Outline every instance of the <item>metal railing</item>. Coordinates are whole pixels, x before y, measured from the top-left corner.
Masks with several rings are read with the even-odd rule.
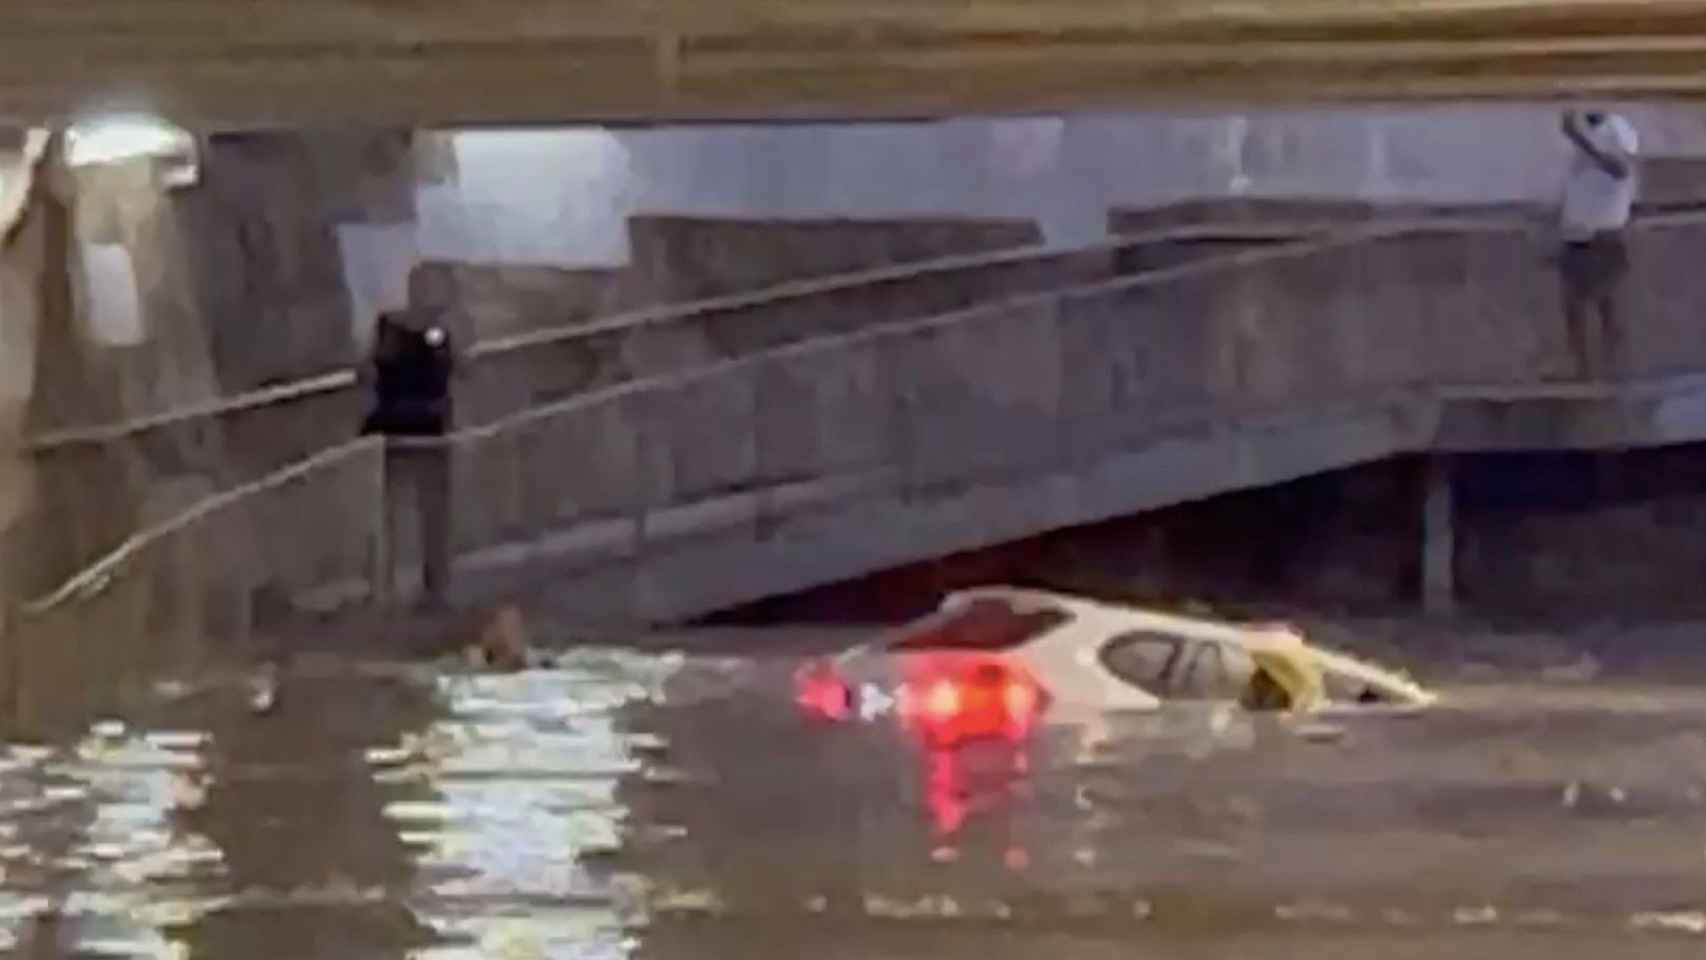
[[[826,298],[854,299],[860,291],[962,280],[973,274],[996,273],[1029,263],[1053,264],[1107,257],[1165,243],[1198,244],[1280,241],[1319,232],[1319,225],[1276,224],[1186,225],[1159,228],[1063,251],[1041,246],[954,256],[787,283],[748,293],[633,310],[605,317],[544,326],[527,332],[471,343],[465,353],[475,366],[559,346],[595,351],[609,339],[698,327],[725,318],[749,322],[752,311],[798,304],[816,313]],[[126,440],[144,433],[183,427],[273,406],[288,405],[356,388],[358,377],[352,367],[225,397],[115,422],[57,428],[29,438],[23,446],[35,456],[49,455],[66,448]],[[822,328],[800,324],[801,313],[790,313],[771,322],[778,329],[759,338],[746,352],[823,335],[849,331],[838,327]],[[957,297],[960,307],[1002,291],[968,289]],[[926,297],[916,309],[929,316],[937,301]],[[869,324],[872,314],[866,311],[860,321]],[[500,416],[522,408],[515,407],[496,413]],[[1140,268],[1146,264],[1133,261],[1127,267]],[[1031,292],[1046,288],[1032,285]]]
[[[644,310],[471,345],[465,376],[458,385],[459,409],[478,424],[555,400],[805,341],[958,310],[979,302],[1080,285],[1233,247],[1292,238],[1298,229],[1283,225],[1173,227],[1070,250],[1024,249],[954,257],[781,285],[749,294]],[[49,511],[78,519],[42,563],[51,574],[64,574],[111,548],[130,526],[123,510],[92,509],[89,504],[122,503],[159,477],[206,479],[217,489],[235,487],[352,436],[366,402],[353,371],[342,370],[267,389],[117,423],[67,428],[33,438],[27,443]]]
[[[540,562],[637,567],[711,537],[766,543],[813,514],[858,501],[919,501],[994,478],[1071,472],[1117,451],[1214,430],[1233,416],[1291,414],[1387,393],[1467,384],[1522,388],[1556,374],[1566,358],[1555,278],[1528,235],[1480,222],[1464,227],[1375,228],[1301,246],[1263,250],[786,345],[600,389],[430,440],[353,441],[205,501],[130,538],[124,545],[10,618],[5,690],[14,716],[44,715],[80,664],[96,657],[139,677],[203,655],[209,644],[239,651],[270,615],[390,602],[387,586],[424,557],[387,528],[386,517],[408,505],[395,464],[415,455],[442,457],[453,479],[449,547],[458,581],[475,592]],[[1696,335],[1706,293],[1680,282],[1706,220],[1690,216],[1651,224],[1636,235],[1630,374],[1653,375],[1706,367],[1706,342]],[[798,565],[821,547],[795,528]],[[875,527],[844,532],[877,543],[900,533]],[[853,575],[826,562],[812,569]],[[416,590],[404,575],[401,597]]]
[[[139,687],[153,677],[255,654],[253,638],[271,619],[316,606],[323,609],[386,603],[379,571],[387,566],[382,439],[364,438],[319,453],[251,483],[199,499],[171,517],[143,529],[50,592],[10,610],[4,645],[3,713],[15,727],[38,729],[81,711],[115,706],[141,694]]]
[[[1570,376],[1556,274],[1525,226],[1449,219],[1419,225],[1373,225],[1324,240],[1246,252],[1065,290],[1019,296],[937,316],[885,324],[708,363],[686,372],[644,378],[523,411],[439,441],[410,441],[412,449],[443,451],[456,484],[452,543],[462,577],[562,560],[585,567],[640,564],[695,539],[732,536],[761,542],[793,520],[856,500],[925,498],[1004,477],[1071,472],[1112,453],[1250,418],[1272,418],[1467,384],[1496,389],[1527,388]],[[1637,232],[1627,375],[1640,378],[1706,368],[1706,344],[1694,332],[1706,309],[1706,286],[1691,291],[1679,258],[1702,238],[1706,217],[1657,218]]]

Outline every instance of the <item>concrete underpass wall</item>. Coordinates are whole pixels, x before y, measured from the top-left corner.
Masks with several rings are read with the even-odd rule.
[[[414,268],[441,271],[448,277],[458,310],[463,314],[474,342],[505,338],[549,328],[586,322],[632,309],[638,299],[627,269],[512,265],[433,261]]]
[[[545,337],[521,335],[510,341],[490,341],[479,346],[466,391],[468,423],[481,423],[524,408],[643,377],[686,372],[695,367],[788,344],[936,315],[1007,297],[1066,288],[1300,237],[1286,226],[1169,231],[1066,252],[1030,247],[1009,252],[956,257],[782,285],[756,293],[632,312]],[[538,299],[531,320],[511,320],[524,328],[551,326],[546,321],[556,316],[550,303]],[[511,318],[517,317],[523,305],[513,300]]]
[[[30,438],[63,438],[31,457],[41,491],[35,519],[43,535],[27,566],[25,592],[43,591],[148,523],[157,522],[212,494],[350,437],[359,421],[359,406],[346,394],[313,395],[294,405],[259,407],[225,417],[180,416],[258,386],[346,369],[356,359],[359,346],[336,231],[342,221],[407,217],[413,182],[406,152],[396,151],[394,139],[329,138],[319,143],[283,133],[210,138],[200,149],[196,184],[168,184],[148,157],[82,167],[62,175],[63,228],[50,205],[31,214],[48,235],[45,249],[62,251],[68,309],[56,311],[49,296],[41,300],[38,360],[28,402]],[[156,427],[111,431],[98,429],[163,416],[178,418]],[[255,530],[257,539],[286,533]]]
[[[229,395],[344,368],[356,362],[366,344],[368,317],[357,316],[338,234],[347,227],[377,229],[414,222],[414,168],[408,132],[371,132],[358,135],[227,134],[210,138],[204,151],[202,183],[173,196],[183,240],[172,248],[174,266],[187,277],[190,308],[211,326],[211,349],[220,389]]]
[[[47,443],[32,459],[53,482],[42,506],[44,522],[57,531],[50,550],[36,556],[34,591],[45,590],[77,565],[118,543],[140,523],[157,521],[212,493],[254,478],[352,436],[367,403],[360,389],[337,380],[200,416],[193,409],[224,395],[210,379],[221,369],[199,317],[215,316],[237,336],[244,316],[289,327],[292,315],[322,327],[338,322],[338,336],[298,341],[294,354],[288,342],[260,336],[253,361],[226,372],[248,378],[263,369],[319,371],[347,357],[355,344],[340,287],[327,287],[326,297],[251,315],[239,304],[230,314],[195,310],[203,299],[241,289],[254,299],[279,280],[272,275],[222,283],[210,292],[195,286],[195,275],[164,274],[193,295],[163,302],[186,315],[180,323],[142,310],[139,321],[165,323],[169,338],[147,337],[124,345],[94,345],[66,326],[67,347],[50,355],[62,360],[90,355],[52,378],[83,411],[118,379],[96,375],[94,364],[125,360],[144,372],[158,372],[158,360],[200,363],[201,376],[178,383],[191,415],[146,422],[159,406],[136,399],[115,400],[103,424],[141,415],[139,426],[115,432],[82,429],[82,414],[66,429],[44,431]],[[869,323],[924,316],[1006,295],[1104,280],[1118,270],[1139,270],[1288,237],[1289,233],[1254,230],[1147,239],[1070,253],[1043,254],[1034,248],[960,258],[784,288],[756,295],[621,317],[556,341],[526,342],[476,358],[461,391],[465,418],[477,422],[592,388],[750,353],[775,345],[856,329]],[[547,268],[518,268],[523,275],[545,275],[532,299],[503,298],[500,307],[470,314],[489,331],[561,322],[562,272],[587,290],[601,278]],[[282,217],[282,237],[320,252],[290,260],[307,271],[325,270],[327,245],[336,241],[328,217],[348,210],[328,203],[315,218]],[[241,169],[252,180],[256,154],[263,169],[296,169],[277,159],[306,156],[293,147],[244,144]],[[223,198],[168,196],[173,203],[190,205],[197,218],[212,218]],[[256,213],[226,223],[226,231],[263,231],[271,221]],[[500,492],[476,496],[495,517],[508,513]],[[998,242],[1035,235],[1028,227],[983,232]],[[987,240],[964,244],[950,224],[931,242],[975,246]],[[466,273],[452,273],[465,297],[481,292]],[[563,455],[576,463],[585,450],[567,450]],[[749,236],[765,226],[740,224]]]
[[[472,309],[494,314],[493,328],[516,330],[502,300],[530,301],[544,286],[564,293],[563,321],[628,307],[757,289],[775,282],[981,248],[1034,222],[1049,245],[1069,248],[1105,238],[1111,209],[1120,209],[1118,230],[1227,218],[1228,209],[1273,211],[1263,198],[1300,198],[1314,218],[1340,207],[1414,213],[1464,207],[1510,210],[1553,205],[1567,156],[1552,104],[1448,105],[1317,109],[1162,111],[866,124],[701,125],[652,129],[484,130],[436,133],[422,139],[416,154],[432,156],[415,191],[416,221],[383,229],[339,228],[360,317],[400,303],[403,279],[417,262],[451,263],[481,290],[467,299]],[[1669,104],[1625,104],[1643,137],[1645,194],[1671,204],[1706,198],[1706,126],[1698,109]]]
[[[1465,601],[1473,608],[1533,615],[1652,615],[1658,613],[1699,614],[1706,606],[1697,575],[1706,563],[1706,445],[1691,444],[1659,449],[1586,454],[1561,452],[1462,458],[1458,466],[1459,568]]]
[[[1044,239],[1036,224],[1028,220],[963,216],[812,219],[751,219],[642,215],[628,219],[634,282],[647,302],[666,303],[705,299],[755,291],[790,281],[830,276],[946,257],[1038,245]]]
[[[1479,384],[1492,389],[1537,383],[1565,362],[1555,280],[1531,237],[1517,228],[1422,230],[1302,251],[1258,252],[1071,293],[1034,297],[798,347],[585,398],[520,430],[472,442],[462,455],[470,476],[517,507],[503,528],[554,531],[466,558],[474,579],[523,557],[537,571],[550,556],[588,571],[581,588],[554,569],[552,597],[583,612],[678,617],[917,560],[1380,459],[1427,446],[1440,414],[1412,390],[1417,384]],[[1657,372],[1706,363],[1706,347],[1693,334],[1701,286],[1675,283],[1639,315],[1633,372]],[[1704,228],[1690,221],[1648,227],[1636,239],[1637,258],[1654,251],[1646,270],[1664,266],[1658,249],[1689,248]],[[579,470],[557,459],[565,448],[593,451]]]
[[[15,596],[27,587],[29,559],[34,550],[37,531],[30,522],[39,510],[35,466],[22,450],[35,375],[41,320],[42,281],[46,255],[43,223],[31,214],[38,208],[37,165],[48,145],[44,140],[31,144],[23,134],[0,150],[0,598]]]
[[[864,622],[901,620],[929,611],[946,591],[987,583],[1027,584],[1178,608],[1202,607],[1242,615],[1279,615],[1298,610],[1373,616],[1410,615],[1421,600],[1423,465],[1420,457],[1402,457],[937,558],[729,611],[725,618],[741,622]],[[1697,616],[1706,610],[1698,573],[1706,564],[1706,444],[1648,450],[1592,453],[1484,454],[1455,456],[1460,610],[1472,615],[1547,620]]]
[[[1176,608],[1206,607],[1250,616],[1298,605],[1319,612],[1336,609],[1375,614],[1416,609],[1421,549],[1421,464],[1419,458],[1400,457],[1254,490],[1242,491],[932,559],[792,595],[770,598],[717,616],[738,622],[867,622],[904,620],[932,610],[946,592],[989,583],[1029,585]]]
[[[1199,196],[1293,196],[1457,204],[1554,203],[1569,151],[1558,130],[1556,103],[1455,104],[1292,108],[1165,110],[1007,118],[974,117],[918,123],[730,125],[628,130],[480,131],[446,134],[444,148],[458,175],[422,189],[420,249],[428,259],[612,267],[628,263],[626,218],[648,212],[732,218],[966,216],[1038,221],[1051,245],[1077,245],[1103,238],[1109,208],[1156,206]],[[1636,124],[1648,157],[1706,157],[1706,131],[1700,108],[1682,102],[1620,105]],[[1673,198],[1680,190],[1700,196],[1700,170],[1685,166],[1652,171]]]
[[[499,237],[474,230],[465,251],[498,251],[509,270],[530,260],[529,250],[596,249],[593,234],[563,228],[562,205],[572,199],[599,206],[567,176],[533,200],[537,215],[521,208],[522,192],[480,194],[500,181],[539,185],[497,159],[484,167],[459,156],[457,178],[419,186],[393,136],[336,138],[306,146],[279,135],[209,140],[203,187],[154,193],[112,170],[95,193],[106,200],[74,206],[67,247],[83,260],[111,264],[110,249],[92,257],[85,244],[122,249],[137,280],[133,326],[113,329],[93,322],[87,291],[67,294],[81,311],[40,329],[42,366],[32,384],[33,430],[42,431],[156,412],[168,405],[220,397],[238,384],[251,386],[341,366],[359,352],[374,307],[390,297],[445,224],[445,204],[515,228]],[[1037,363],[1065,363],[1049,376],[1099,384],[1119,399],[1114,411],[1080,411],[1070,389],[1053,412],[1052,441],[1076,458],[1123,441],[1118,432],[1209,411],[1290,411],[1429,376],[1514,384],[1562,371],[1562,332],[1548,320],[1557,314],[1556,286],[1537,238],[1511,232],[1463,237],[1445,231],[1433,238],[1407,237],[1402,255],[1356,251],[1268,269],[1258,280],[1240,273],[1157,288],[1125,288],[1120,304],[1028,306],[1038,326],[1070,318],[1058,340],[1037,340],[1016,355],[995,354],[991,376],[1033,382]],[[1042,207],[1048,240],[1059,241],[1062,209],[1075,221],[1106,219],[1106,200],[1164,199],[1202,191],[1304,190],[1295,176],[1324,155],[1367,158],[1368,143],[1385,143],[1385,188],[1334,163],[1321,176],[1358,195],[1401,197],[1413,192],[1475,200],[1504,196],[1504,186],[1552,184],[1545,157],[1558,152],[1551,108],[1531,108],[1509,136],[1534,137],[1537,153],[1485,151],[1478,161],[1497,174],[1469,176],[1475,153],[1453,148],[1412,164],[1394,144],[1425,145],[1422,132],[1461,128],[1483,134],[1506,114],[1469,112],[1444,121],[1400,111],[1398,127],[1365,113],[1350,121],[1274,114],[1253,127],[1249,118],[1202,115],[1139,123],[1130,117],[906,125],[852,131],[845,140],[811,127],[746,132],[717,141],[714,130],[651,132],[692,149],[635,163],[660,175],[645,190],[615,189],[619,226],[643,197],[711,200],[658,205],[718,219],[716,230],[755,230],[740,217],[887,216],[898,219],[968,215],[1025,220]],[[113,503],[126,520],[63,538],[71,554],[84,557],[147,516],[160,516],[222,485],[347,436],[359,418],[360,399],[348,391],[328,393],[296,406],[186,422],[120,440],[95,440],[40,466],[47,488],[66,498],[55,518],[100,517],[87,503]],[[1692,284],[1691,227],[1654,226],[1637,236],[1630,314],[1642,318],[1630,341],[1636,364],[1651,371],[1695,368],[1703,360],[1696,328],[1702,303]],[[980,461],[981,449],[1011,435],[1015,450],[1026,449],[1025,428],[1043,429],[978,396],[982,381],[944,374],[919,381],[917,404],[968,409],[964,428],[927,419],[898,432],[912,445],[881,461],[885,470],[901,463],[926,488],[955,485],[1008,465]],[[621,345],[622,360],[578,360],[538,353],[539,381],[520,376],[530,401],[747,351],[752,343],[772,344],[774,312],[754,328],[743,320],[698,338],[644,337]],[[849,477],[805,463],[774,472],[675,489],[649,480],[631,488],[658,491],[656,507],[668,511],[741,490],[797,482],[807,501]],[[837,449],[836,431],[883,434],[850,408],[851,423],[826,425],[826,439],[802,439],[800,426],[776,448],[753,443],[767,465],[784,450]],[[702,426],[669,428],[687,437],[697,430],[704,449],[647,448],[685,475],[723,470]],[[1332,450],[1350,442],[1362,457],[1381,446],[1368,436],[1405,433],[1408,427],[1358,413],[1320,428],[1366,431],[1356,443],[1328,438],[1317,442]],[[1637,118],[1650,141],[1693,150],[1688,114],[1640,111]],[[531,490],[502,530],[530,529],[564,520],[562,504],[543,519],[533,511],[551,491],[528,479]],[[791,136],[811,149],[733,174],[705,154],[742,160]],[[1145,342],[1080,342],[1089,326],[1129,324],[1132,316],[1145,317]],[[872,316],[884,301],[847,301],[845,314],[816,303],[828,329]],[[897,557],[958,539],[946,518],[936,534],[923,529]],[[1244,465],[1240,453],[1217,468],[1229,483],[1250,483],[1267,474]],[[511,306],[494,327],[527,330],[533,308]],[[871,177],[909,172],[891,179],[909,191],[905,203],[886,205],[894,190]],[[1054,523],[1081,510],[1050,507],[1024,523]],[[735,411],[713,422],[739,424],[740,402],[717,404],[713,396],[703,409]],[[930,309],[956,309],[972,298],[950,292]],[[1172,184],[1151,193],[1109,187],[1111,177],[1126,185]],[[837,569],[892,560],[853,553]],[[963,162],[992,143],[1002,147],[976,168]],[[981,539],[1025,533],[1021,523],[993,530]],[[861,373],[827,375],[826,383],[863,382]],[[1322,460],[1319,449],[1296,453],[1298,465]],[[519,481],[498,479],[476,489],[501,491]],[[516,240],[531,230],[530,239],[555,238],[536,248]],[[929,146],[946,130],[952,150]],[[124,310],[101,308],[96,314],[124,317]],[[1361,135],[1377,127],[1386,132],[1373,141]],[[774,236],[750,249],[774,249]],[[1080,354],[1097,359],[1080,372]],[[169,258],[173,244],[192,251]]]
[[[622,267],[567,267],[489,262],[431,261],[424,268],[449,272],[457,309],[465,315],[472,338],[488,340],[568,325],[643,308],[761,292],[782,284],[965,255],[1037,246],[1042,239],[1036,224],[1027,221],[964,217],[897,217],[865,219],[743,219],[640,214],[628,218],[626,226],[634,256]]]
[[[1152,206],[1114,207],[1108,212],[1108,230],[1114,236],[1188,225],[1287,223],[1327,229],[1428,218],[1456,217],[1511,220],[1525,218],[1538,221],[1550,212],[1543,206],[1518,201],[1463,204],[1396,200],[1389,201],[1325,197],[1243,197],[1201,197]]]

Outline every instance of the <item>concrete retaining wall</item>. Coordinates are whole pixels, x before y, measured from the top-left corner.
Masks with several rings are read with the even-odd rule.
[[[1670,289],[1634,319],[1630,373],[1651,378],[1631,385],[1555,385],[1544,382],[1565,363],[1554,274],[1531,236],[1515,227],[1436,224],[1241,253],[1061,290],[1023,292],[961,309],[796,342],[765,333],[730,355],[669,365],[457,437],[459,587],[470,599],[535,590],[568,616],[594,620],[672,620],[907,563],[1429,449],[1492,450],[1535,446],[1673,443],[1706,438],[1706,380],[1665,375],[1706,365],[1706,346],[1693,342],[1689,289]],[[1638,271],[1665,269],[1661,251],[1698,244],[1706,221],[1680,218],[1643,225],[1634,240]],[[896,281],[953,291],[959,287],[913,270]],[[277,562],[290,585],[313,580],[300,564]],[[1174,258],[1181,247],[1164,242],[1156,255]]]
[[[1115,236],[1189,225],[1255,225],[1281,223],[1325,229],[1349,227],[1372,223],[1444,218],[1501,220],[1540,220],[1548,214],[1545,206],[1517,201],[1477,203],[1473,204],[1398,200],[1388,201],[1332,196],[1244,196],[1236,197],[1199,197],[1151,206],[1117,206],[1108,211],[1108,231]]]
[[[447,271],[455,290],[455,300],[475,340],[490,340],[612,316],[639,308],[752,294],[787,283],[966,255],[1037,246],[1042,236],[1036,225],[1028,221],[979,218],[763,219],[638,214],[627,219],[631,262],[623,267],[562,267],[484,262],[430,261],[421,268]]]
[[[1554,277],[1531,236],[1516,228],[1481,226],[1419,229],[1297,250],[1258,251],[1064,293],[1044,294],[779,350],[585,397],[516,430],[472,438],[459,453],[470,490],[527,489],[512,502],[543,510],[464,530],[463,545],[476,549],[493,529],[551,531],[478,550],[463,559],[474,589],[503,581],[503,570],[550,571],[553,598],[587,612],[668,619],[947,553],[1429,448],[1445,422],[1441,384],[1475,384],[1476,402],[1534,388],[1566,363]],[[542,439],[552,419],[574,424],[616,416],[601,428],[633,431],[632,449],[597,486],[633,492],[626,505],[596,500],[570,460]],[[1631,372],[1653,374],[1706,363],[1706,344],[1687,344],[1686,292],[1674,290],[1639,316]],[[1706,226],[1687,220],[1648,226],[1636,237],[1636,256],[1697,242]],[[1479,442],[1459,425],[1459,444],[1510,442],[1490,420]],[[1543,417],[1536,433],[1555,438],[1560,433]],[[586,570],[584,590],[563,571]],[[1706,437],[1706,419],[1694,418],[1691,429]]]
[[[442,262],[422,264],[414,269],[439,270],[449,275],[458,312],[464,315],[473,342],[501,339],[621,313],[635,305],[630,276],[626,270],[593,268],[576,269],[552,267]]]
[[[773,346],[938,313],[1005,296],[1104,280],[1119,270],[1142,270],[1291,236],[1276,230],[1213,230],[1170,234],[1064,253],[1045,253],[1036,248],[958,258],[785,286],[757,294],[616,316],[578,328],[560,319],[577,304],[556,295],[579,291],[583,308],[596,296],[602,277],[543,268],[509,273],[497,291],[483,285],[494,269],[449,267],[465,298],[485,298],[469,318],[475,326],[528,328],[555,320],[552,330],[484,341],[461,387],[463,422],[483,422],[530,406],[644,376],[684,371],[722,358],[747,355]],[[211,490],[226,490],[353,436],[368,400],[348,375],[332,374],[239,406],[193,404],[159,420],[141,416],[130,429],[48,431],[34,460],[49,493],[41,504],[43,520],[61,531],[36,564],[32,589],[43,589],[116,542],[135,525],[124,522],[91,524],[104,515],[89,504],[117,504],[133,494],[147,501],[154,485],[177,491],[191,478]],[[471,480],[483,513],[499,518],[517,509],[505,504],[509,488]],[[86,408],[105,381],[85,376],[77,365],[54,382],[87,383],[88,391],[70,395]],[[569,447],[571,460],[583,464],[600,449],[597,436],[581,436]],[[493,519],[505,536],[525,535],[527,529]],[[530,295],[517,296],[522,274]],[[115,411],[139,409],[114,402]],[[59,358],[78,356],[69,348]]]
[[[953,256],[1032,246],[1042,243],[1040,227],[1030,220],[963,217],[897,217],[768,219],[639,214],[628,218],[633,284],[644,303],[673,303],[707,299],[755,291],[792,281],[830,276]]]
[[[287,409],[248,409],[222,416],[193,414],[257,387],[347,369],[359,353],[336,227],[344,221],[391,222],[412,216],[412,175],[406,135],[370,134],[305,138],[287,134],[216,136],[202,144],[196,185],[178,186],[164,180],[148,157],[55,172],[52,190],[28,216],[50,258],[37,266],[32,377],[27,382],[25,437],[86,436],[31,460],[38,494],[19,529],[33,545],[19,575],[26,594],[59,580],[135,531],[140,517],[179,501],[185,490],[226,490],[352,435],[360,418],[350,397],[316,396]]]
[[[1289,228],[1263,227],[1166,231],[1071,251],[1049,251],[1032,247],[1009,252],[958,257],[782,285],[756,293],[640,311],[551,332],[479,344],[464,422],[479,423],[520,409],[636,378],[684,370],[720,359],[747,355],[781,345],[947,312],[1005,297],[1074,286],[1297,237]]]
[[[625,218],[650,210],[722,217],[923,216],[1008,217],[1039,221],[1050,244],[1065,247],[1103,240],[1108,208],[1156,206],[1191,197],[1296,196],[1446,204],[1555,203],[1570,148],[1559,132],[1556,103],[1407,103],[1361,105],[1202,107],[1047,116],[975,117],[921,123],[700,125],[633,129],[475,130],[445,135],[459,171],[454,181],[422,187],[420,248],[435,259],[546,263],[567,266],[618,266],[627,261]],[[1647,157],[1706,157],[1706,127],[1693,103],[1618,103],[1636,126]]]

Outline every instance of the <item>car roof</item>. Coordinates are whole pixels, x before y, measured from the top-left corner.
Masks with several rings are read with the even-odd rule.
[[[1284,623],[1244,624],[1208,620],[1122,604],[1116,604],[1045,590],[1004,586],[985,586],[955,592],[946,598],[942,606],[984,599],[1005,599],[1028,605],[1052,606],[1072,615],[1073,620],[1034,639],[1032,647],[1049,647],[1058,644],[1081,644],[1083,632],[1067,628],[1076,625],[1088,626],[1104,641],[1125,633],[1154,633],[1186,640],[1236,646],[1250,655],[1271,654],[1294,645],[1306,651],[1319,670],[1378,687],[1411,702],[1424,705],[1434,701],[1434,695],[1401,673],[1313,644],[1299,631]]]
[[[955,592],[944,599],[943,606],[985,599],[1011,600],[1022,604],[1051,606],[1073,615],[1076,622],[1089,622],[1106,631],[1108,637],[1117,633],[1148,631],[1197,640],[1226,643],[1245,643],[1253,635],[1290,628],[1233,624],[1180,615],[1142,607],[1110,603],[1046,590],[1004,586],[984,586]]]

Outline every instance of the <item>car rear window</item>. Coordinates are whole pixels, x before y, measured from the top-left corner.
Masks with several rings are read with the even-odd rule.
[[[890,645],[890,649],[900,651],[935,650],[962,650],[995,651],[1017,647],[1067,622],[1071,615],[1058,609],[1042,608],[1027,609],[1018,607],[1005,599],[977,599],[962,607],[936,615],[909,627]]]

